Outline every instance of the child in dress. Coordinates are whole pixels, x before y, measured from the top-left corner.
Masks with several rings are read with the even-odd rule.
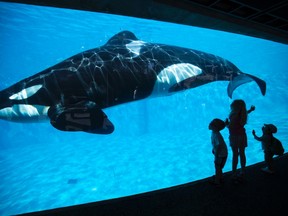
[[[229,115],[229,119],[226,119],[225,123],[227,127],[229,130],[229,138],[230,144],[232,151],[232,179],[234,183],[238,183],[238,181],[242,181],[244,177],[244,175],[246,164],[246,157],[245,150],[247,146],[247,136],[245,126],[247,124],[248,114],[255,110],[255,106],[251,106],[250,110],[246,110],[246,104],[244,100],[238,99],[232,102],[230,106],[231,110]],[[241,169],[240,173],[237,173],[238,158],[240,158],[240,161]]]
[[[209,130],[212,130],[211,138],[212,148],[212,152],[214,155],[215,173],[215,177],[213,181],[211,183],[218,186],[221,182],[223,173],[222,170],[224,167],[227,159],[228,153],[227,146],[220,132],[222,130],[226,127],[225,122],[221,120],[216,118],[211,121],[209,125]]]
[[[274,171],[273,162],[273,157],[274,155],[271,149],[271,147],[273,136],[272,134],[277,132],[277,128],[275,125],[271,124],[264,124],[264,125],[262,128],[263,135],[260,137],[257,136],[255,130],[252,130],[252,133],[254,137],[257,141],[261,141],[263,152],[264,150],[264,160],[267,166],[267,167],[262,168],[261,170],[267,173],[272,174],[276,171]]]

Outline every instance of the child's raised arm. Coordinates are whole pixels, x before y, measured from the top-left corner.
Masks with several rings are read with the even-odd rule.
[[[253,128],[252,133],[253,135],[256,140],[261,141],[262,141],[262,137],[258,137],[256,134],[255,130]]]
[[[248,114],[255,110],[255,106],[253,104],[247,112],[247,114]]]

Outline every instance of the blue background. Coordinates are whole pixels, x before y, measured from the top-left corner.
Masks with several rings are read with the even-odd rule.
[[[8,215],[54,208],[120,197],[182,184],[204,178],[214,174],[213,156],[208,125],[213,118],[225,119],[229,115],[231,99],[227,95],[227,82],[215,82],[167,97],[150,99],[117,106],[104,110],[116,127],[114,134],[106,136],[81,133],[67,133],[55,130],[49,123],[25,124],[0,121],[0,214]],[[162,22],[97,13],[0,2],[0,91],[17,82],[80,52],[103,45],[115,34],[123,30],[133,31],[139,39],[149,42],[173,45],[205,51],[230,60],[244,72],[259,77],[267,82],[267,95],[262,96],[258,86],[253,82],[239,87],[233,94],[233,99],[245,99],[248,108],[252,105],[256,106],[256,111],[250,114],[246,128],[248,136],[247,166],[263,160],[263,154],[260,143],[254,140],[251,134],[253,128],[260,136],[263,123],[272,123],[278,126],[277,137],[283,142],[284,148],[288,149],[288,102],[287,88],[288,78],[288,46],[283,44],[236,34]],[[229,147],[229,155],[224,171],[230,171],[232,153]],[[228,146],[228,132],[226,128],[222,133]]]

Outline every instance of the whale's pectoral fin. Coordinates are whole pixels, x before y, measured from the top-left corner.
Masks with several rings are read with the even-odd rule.
[[[259,78],[252,75],[243,73],[235,77],[230,81],[227,89],[228,95],[231,99],[232,97],[233,91],[239,86],[246,83],[253,81],[255,81],[259,87],[261,91],[262,95],[265,95],[266,91],[266,82],[260,79]]]
[[[49,119],[52,126],[59,130],[64,131],[81,131],[90,133],[101,134],[111,134],[114,130],[114,125],[110,121],[106,115],[94,102],[88,101],[83,101],[72,105],[64,106],[59,104],[50,108],[48,112]]]

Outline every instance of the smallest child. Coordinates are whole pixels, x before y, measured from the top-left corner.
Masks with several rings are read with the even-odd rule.
[[[212,130],[211,139],[212,147],[212,152],[214,155],[215,173],[215,177],[213,181],[211,183],[217,186],[219,186],[222,180],[222,176],[223,174],[222,169],[224,168],[228,155],[228,153],[227,146],[220,132],[222,130],[226,127],[225,122],[219,119],[215,118],[210,122],[209,126],[209,130]]]
[[[274,155],[271,149],[272,142],[273,136],[272,134],[277,132],[277,128],[275,125],[271,124],[264,124],[264,126],[262,128],[263,135],[260,137],[257,136],[255,130],[252,130],[252,133],[254,137],[256,140],[261,142],[263,151],[264,151],[264,160],[267,166],[261,169],[262,171],[267,173],[272,174],[276,171],[274,171],[273,162],[273,157]]]

